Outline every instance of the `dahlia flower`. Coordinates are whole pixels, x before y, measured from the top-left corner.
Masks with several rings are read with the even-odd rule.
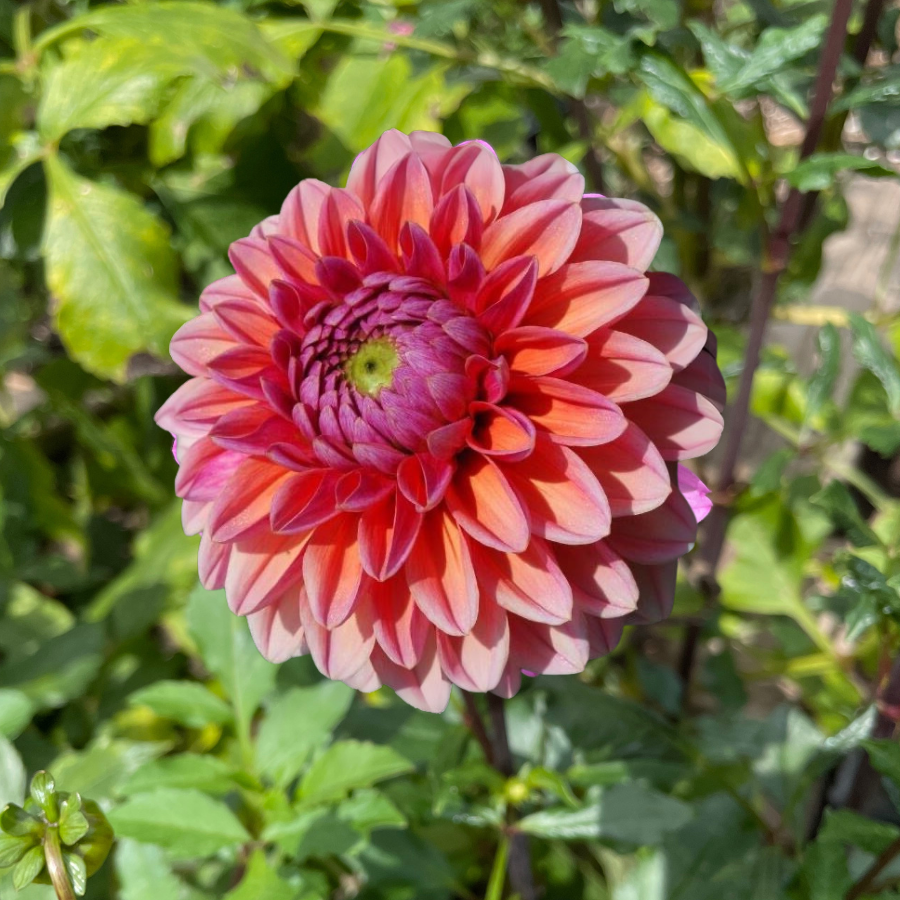
[[[715,361],[715,343],[685,285],[672,275],[646,272],[661,239],[661,223],[643,204],[584,193],[583,176],[561,156],[547,153],[521,165],[501,165],[491,148],[478,140],[453,146],[439,133],[389,131],[355,160],[345,189],[306,179],[292,191],[280,211],[230,247],[235,274],[210,285],[201,295],[199,316],[181,328],[170,345],[173,358],[191,377],[158,411],[157,422],[175,435],[185,531],[201,535],[200,580],[209,589],[224,588],[231,610],[247,618],[259,651],[274,662],[310,652],[322,674],[368,692],[386,683],[411,705],[436,712],[446,706],[452,686],[510,696],[519,689],[522,673],[576,673],[616,645],[625,623],[658,620],[672,608],[677,558],[692,547],[706,490],[678,461],[706,453],[720,438],[725,387]]]

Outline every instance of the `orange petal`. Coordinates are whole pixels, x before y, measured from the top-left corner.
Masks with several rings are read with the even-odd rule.
[[[288,591],[278,600],[255,613],[250,613],[247,617],[252,637],[261,654],[269,661],[278,664],[294,657],[306,655],[309,651],[300,619],[300,605],[299,590],[293,589]]]
[[[572,376],[573,380],[597,392],[618,403],[635,400],[654,395],[664,388],[672,378],[672,370],[665,356],[653,346],[644,341],[619,331],[602,329],[588,337],[587,360]]]
[[[252,533],[269,532],[269,513],[274,495],[293,473],[265,460],[249,458],[239,466],[230,480],[228,487],[214,502],[209,519],[209,532],[212,538],[219,542],[229,542]]]
[[[611,520],[609,505],[598,480],[579,456],[567,447],[559,446],[539,434],[532,455],[522,462],[513,464],[501,464],[502,470],[528,509],[533,533],[553,541],[570,544],[592,543],[608,534]]]
[[[355,608],[363,576],[357,544],[357,517],[347,514],[343,514],[315,528],[309,541],[303,560],[303,579],[310,610],[317,623],[331,630],[343,623]]]
[[[582,449],[578,452],[601,484],[608,500],[613,517],[638,515],[660,506],[672,491],[670,475],[665,463],[657,448],[637,425],[630,421],[624,433],[615,440],[605,445]]]
[[[394,689],[398,696],[407,703],[416,708],[427,712],[440,713],[444,711],[450,698],[452,686],[449,680],[444,676],[437,653],[435,636],[432,632],[428,637],[421,656],[417,664],[409,669],[398,666],[391,662],[383,652],[376,648],[372,655],[372,661],[376,672],[383,682]]]
[[[533,537],[523,553],[502,553],[483,547],[473,548],[473,557],[479,581],[485,593],[508,611],[531,621],[558,624],[568,620],[572,616],[573,598],[569,582],[558,565],[553,551],[548,543],[537,537]]]
[[[278,536],[266,533],[235,541],[232,547],[225,584],[226,595],[230,607],[235,614],[244,615],[254,612],[275,600],[290,588],[300,582],[302,575],[302,554],[309,535]]]
[[[474,426],[467,442],[469,447],[486,456],[502,457],[511,462],[519,461],[530,454],[534,446],[536,431],[530,419],[516,409],[480,401],[471,403],[470,412],[474,419]]]
[[[415,604],[404,577],[400,576],[369,586],[375,613],[374,626],[377,643],[392,662],[406,669],[414,667],[421,658],[428,636],[434,629]]]
[[[510,618],[511,636],[515,660],[520,667],[536,674],[576,674],[582,672],[590,657],[590,648],[583,616],[579,615],[574,619],[555,626],[525,620],[514,616]]]
[[[448,152],[442,177],[440,193],[442,197],[458,186],[463,185],[472,193],[478,205],[484,224],[493,221],[499,213],[504,201],[505,188],[503,171],[495,152],[489,145],[480,141],[471,141],[460,144]]]
[[[582,202],[584,221],[580,238],[573,254],[573,260],[596,259],[619,262],[644,272],[651,263],[660,244],[663,233],[662,225],[657,216],[644,205],[632,200],[601,197],[597,195],[589,195]]]
[[[675,384],[671,384],[657,395],[625,405],[626,415],[647,434],[659,450],[663,458],[668,461],[694,458],[708,452],[718,443],[723,427],[722,415],[713,403],[701,394]]]
[[[395,163],[411,151],[412,145],[408,136],[395,129],[390,129],[379,137],[373,145],[358,155],[352,165],[347,181],[347,188],[356,195],[365,207],[369,207],[382,180]]]
[[[479,613],[478,620],[470,633],[460,637],[437,633],[438,655],[442,669],[449,679],[464,690],[479,692],[489,691],[497,685],[505,669],[509,654],[510,634],[507,613],[495,603],[483,603]]]
[[[203,313],[180,327],[173,337],[170,344],[170,353],[174,362],[183,370],[191,375],[202,376],[207,374],[208,363],[220,354],[237,346],[237,342],[234,336],[224,331],[212,313]]]
[[[619,319],[635,306],[647,292],[648,279],[635,270],[615,262],[590,261],[567,264],[551,276],[540,281],[524,321],[525,324],[553,328],[583,338],[601,327]]]
[[[520,374],[536,376],[553,374],[559,377],[568,373],[582,364],[588,351],[588,343],[563,331],[534,326],[522,326],[507,331],[499,336],[495,342],[495,351],[504,355],[509,364],[511,374]]]
[[[606,618],[621,617],[633,611],[637,607],[639,593],[637,584],[627,563],[602,540],[587,547],[570,547],[560,546],[556,548],[556,556],[562,570],[572,586],[578,608],[589,614]]]
[[[459,635],[468,633],[473,627],[478,615],[478,588],[466,538],[455,521],[443,507],[438,507],[425,515],[417,544],[404,566],[412,595],[417,605],[429,620],[446,633]]]
[[[707,339],[707,328],[698,314],[686,305],[669,298],[648,294],[641,302],[616,324],[616,330],[630,334],[645,341],[663,353],[675,371],[681,370],[694,360],[704,347]]]
[[[427,171],[418,156],[411,153],[396,162],[378,185],[369,212],[369,222],[393,252],[397,252],[400,232],[403,225],[409,222],[417,223],[427,231],[434,206],[431,187]]]
[[[495,463],[485,457],[475,453],[469,453],[462,457],[446,496],[447,507],[461,527],[479,543],[504,551],[521,552],[528,544],[530,531],[527,515],[520,501]]]
[[[543,200],[520,208],[509,214],[499,218],[486,229],[483,236],[481,257],[486,269],[490,271],[506,260],[519,256],[534,256],[537,261],[540,276],[545,276],[554,272],[566,262],[577,241],[581,223],[581,211],[578,205],[565,200]]]
[[[361,600],[352,614],[340,625],[331,629],[325,628],[313,617],[305,594],[301,594],[300,614],[306,640],[316,666],[323,675],[334,680],[348,680],[368,664],[375,642],[371,604],[365,599]]]
[[[652,565],[667,562],[682,555],[690,550],[696,538],[697,522],[689,503],[679,491],[672,491],[664,503],[652,511],[636,516],[627,516],[614,520],[612,532],[608,540],[609,546],[627,560]]]
[[[585,446],[609,442],[623,432],[627,422],[618,406],[596,392],[569,381],[545,376],[533,377],[516,376],[510,379],[510,390],[505,401],[527,415],[537,427],[549,433],[552,440],[569,445]]]

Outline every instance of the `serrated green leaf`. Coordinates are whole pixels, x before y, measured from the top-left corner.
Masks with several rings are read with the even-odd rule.
[[[822,35],[828,22],[828,17],[824,15],[809,16],[802,24],[792,28],[768,28],[763,31],[759,41],[746,62],[732,77],[725,79],[718,85],[723,92],[738,92],[781,70],[788,63],[803,56],[821,45]]]
[[[833,481],[810,498],[810,502],[824,510],[839,529],[844,532],[853,544],[861,547],[878,545],[879,541],[876,535],[862,517],[858,508],[847,488],[841,482]]]
[[[44,249],[47,268],[47,281],[57,301],[56,326],[72,357],[90,371],[102,377],[123,379],[129,358],[137,352],[147,350],[165,356],[171,335],[191,314],[189,308],[177,302],[176,265],[165,226],[134,196],[117,188],[84,179],[72,172],[56,155],[46,159],[50,196]]]
[[[579,810],[557,807],[533,813],[520,820],[517,827],[524,832],[548,838],[567,840],[603,839],[642,846],[659,843],[667,833],[681,828],[691,820],[693,813],[688,805],[672,797],[632,784],[622,784],[608,788],[601,793],[599,801]]]
[[[13,884],[17,891],[21,891],[37,877],[45,865],[44,851],[42,846],[36,846],[29,850],[16,865],[13,871]]]
[[[108,126],[148,122],[157,112],[169,85],[173,80],[186,74],[183,61],[147,41],[129,37],[101,37],[81,44],[69,54],[63,62],[50,65],[45,75],[42,95],[37,114],[38,129],[43,139],[56,142],[74,128],[104,128]]]
[[[203,661],[209,670],[219,677],[234,706],[238,727],[249,728],[250,720],[263,698],[274,686],[277,668],[261,656],[252,639],[245,618],[234,615],[228,607],[224,591],[208,591],[198,586],[190,596],[187,609],[187,622],[192,635],[198,644]]]
[[[826,190],[833,185],[836,177],[841,171],[856,171],[873,178],[888,177],[897,177],[897,173],[875,161],[857,155],[846,153],[817,153],[799,163],[787,176],[788,183],[802,192]]]
[[[280,785],[284,785],[297,775],[313,750],[324,743],[347,712],[354,696],[353,691],[341,683],[324,681],[312,687],[292,689],[272,702],[259,729],[256,746],[256,757],[259,770]]]
[[[359,831],[365,833],[377,828],[402,828],[407,826],[406,816],[383,793],[374,789],[361,789],[354,792],[352,796],[338,805],[336,812],[339,819],[347,822]]]
[[[212,756],[186,753],[168,757],[147,763],[135,771],[122,786],[121,792],[126,795],[144,793],[160,788],[191,788],[214,795],[226,793],[236,787],[234,768],[224,761]]]
[[[135,39],[164,47],[171,55],[186,59],[201,56],[212,72],[225,73],[247,69],[278,85],[286,85],[294,73],[292,63],[265,39],[253,21],[235,9],[192,0],[166,0],[160,2],[100,7],[78,17],[77,23],[81,28],[106,36]]]
[[[818,841],[834,841],[852,844],[876,856],[886,849],[900,834],[898,827],[886,822],[874,821],[848,809],[826,811],[824,821],[817,837]]]
[[[152,792],[133,796],[110,812],[108,817],[116,833],[143,842],[155,844],[176,852],[183,857],[211,855],[223,849],[247,842],[250,838],[245,828],[226,805],[195,790],[159,789]]]
[[[244,874],[238,886],[226,894],[224,900],[294,900],[297,895],[295,888],[282,879],[270,866],[263,852],[258,850],[251,855]]]
[[[857,361],[880,381],[886,391],[891,411],[894,415],[900,415],[900,370],[896,361],[888,352],[882,343],[881,337],[873,325],[857,313],[850,313],[849,317],[853,338],[853,352]]]
[[[200,728],[210,723],[225,724],[232,720],[232,711],[227,703],[197,682],[162,680],[154,683],[129,696],[129,704],[147,706],[159,716],[171,719],[189,727]]]
[[[808,421],[818,414],[832,395],[840,367],[840,337],[836,327],[832,323],[828,323],[819,330],[817,337],[818,365],[807,386],[807,397],[804,421]]]
[[[343,797],[351,790],[369,787],[381,781],[409,771],[413,768],[412,763],[390,747],[352,740],[335,743],[315,760],[305,775],[301,784],[300,795],[305,803],[319,802]]]
[[[209,896],[190,887],[171,871],[169,857],[162,848],[149,844],[144,844],[124,838],[118,841],[115,859],[116,872],[122,900],[196,900],[209,900]]]
[[[872,765],[883,775],[900,785],[900,745],[893,741],[885,739],[880,740],[870,739],[862,742],[868,754]]]
[[[419,129],[439,130],[439,118],[453,111],[471,87],[461,82],[449,87],[444,78],[445,67],[435,66],[416,76],[407,57],[400,54],[392,54],[384,58],[349,56],[342,58],[331,75],[314,113],[341,141],[348,150],[358,152],[370,145],[386,130],[393,128],[406,132]]]

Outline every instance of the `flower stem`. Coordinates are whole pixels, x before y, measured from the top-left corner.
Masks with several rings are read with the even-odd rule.
[[[508,739],[503,698],[489,693],[486,697],[491,728],[490,734],[480,713],[475,696],[463,691],[470,728],[481,745],[487,760],[496,770],[509,779],[514,773],[513,761]],[[528,836],[514,829],[518,817],[516,809],[510,805],[507,812],[508,846],[506,852],[506,868],[512,890],[522,900],[537,900],[538,895],[532,870]]]
[[[766,234],[763,267],[752,302],[749,336],[736,398],[730,410],[716,489],[717,497],[731,496],[735,486],[735,473],[750,413],[750,402],[754,377],[759,364],[767,325],[775,302],[779,280],[789,261],[791,245],[801,223],[803,195],[795,187],[790,192],[782,207],[778,224],[774,231]],[[802,161],[815,151],[821,135],[847,33],[847,27],[852,8],[852,0],[836,0],[820,61],[807,125],[799,156]],[[714,600],[719,591],[715,576],[724,546],[729,514],[729,506],[717,503],[704,523],[702,543],[698,555],[699,587],[708,605]],[[685,636],[680,669],[685,679],[684,702],[688,699],[690,682],[701,625],[689,625]]]
[[[64,863],[58,827],[54,825],[48,825],[44,840],[44,849],[47,869],[58,900],[77,900],[72,886]]]
[[[877,858],[863,876],[850,887],[845,896],[845,900],[855,900],[865,894],[872,892],[872,887],[880,874],[900,853],[900,837],[887,847]]]

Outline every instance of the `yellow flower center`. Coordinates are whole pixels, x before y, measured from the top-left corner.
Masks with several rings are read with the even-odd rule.
[[[392,384],[393,373],[400,361],[393,342],[388,337],[381,337],[369,341],[362,345],[345,363],[345,374],[350,383],[362,394],[376,398],[382,389]]]

